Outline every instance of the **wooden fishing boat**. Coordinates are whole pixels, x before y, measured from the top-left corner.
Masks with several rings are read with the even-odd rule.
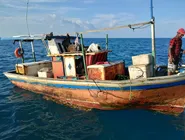
[[[179,113],[183,111],[185,106],[185,99],[184,95],[185,87],[185,74],[169,76],[150,78],[139,80],[107,81],[81,80],[66,80],[47,78],[48,79],[31,76],[27,76],[18,74],[14,71],[9,72],[4,73],[10,80],[13,84],[21,88],[35,92],[40,93],[58,102],[65,103],[71,105],[75,105],[88,108],[94,108],[107,110],[129,108],[129,107],[134,108],[140,107],[154,110],[172,112]]]
[[[139,78],[123,80],[115,79],[115,75],[120,75],[129,76],[124,67],[124,62],[122,61],[111,62],[104,64],[90,64],[100,61],[107,61],[107,55],[108,51],[104,50],[105,51],[87,53],[85,54],[86,58],[86,67],[88,67],[88,79],[86,79],[85,74],[81,75],[77,75],[77,69],[75,69],[73,73],[74,62],[76,58],[73,56],[83,56],[83,52],[64,52],[60,54],[51,54],[47,56],[52,57],[52,61],[44,61],[16,64],[16,70],[4,73],[6,77],[8,77],[13,84],[21,88],[42,94],[46,97],[57,102],[74,106],[82,107],[87,108],[93,108],[107,110],[111,110],[129,108],[144,108],[153,110],[170,112],[179,113],[183,111],[185,106],[185,74],[182,67],[180,72],[176,75],[168,76],[167,75],[143,78],[141,77]],[[45,77],[41,75],[39,78],[38,72],[42,67],[47,68],[51,68],[53,76],[48,76],[48,71],[41,73],[46,75]],[[33,38],[27,37],[14,37],[14,41],[15,40],[23,42],[33,41]],[[51,38],[60,38],[53,35],[53,37],[45,39],[51,41]],[[63,35],[61,38],[65,38]],[[102,70],[103,68],[104,72]]]
[[[71,40],[78,39],[78,37],[60,36],[53,36],[53,34],[38,36],[17,36],[9,39],[19,42],[20,46],[15,53],[16,56],[22,58],[23,63],[15,65],[15,70],[3,73],[15,85],[21,88],[42,94],[46,97],[59,103],[86,108],[93,108],[105,110],[110,110],[130,108],[142,108],[159,111],[173,113],[180,113],[184,111],[185,105],[185,68],[182,67],[176,75],[167,76],[166,71],[167,71],[166,67],[156,67],[155,60],[155,40],[154,19],[153,14],[151,21],[143,23],[117,27],[115,29],[123,27],[127,27],[131,28],[135,26],[142,25],[151,24],[152,34],[152,55],[148,54],[145,54],[141,56],[133,56],[133,65],[126,68],[126,67],[123,61],[107,61],[107,56],[110,51],[108,49],[108,40],[106,43],[106,49],[95,52],[89,52],[85,51],[83,43],[83,38],[81,33],[81,50],[76,50],[72,52],[67,51],[65,47],[66,40],[70,38]],[[33,41],[36,40],[41,40],[46,48],[49,57],[51,57],[51,61],[42,61],[36,62]],[[31,42],[33,56],[34,62],[24,63],[24,59],[22,42]]]

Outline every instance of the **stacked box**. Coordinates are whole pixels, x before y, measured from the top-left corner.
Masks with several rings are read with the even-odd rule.
[[[152,77],[154,72],[152,71],[154,71],[153,68],[153,56],[150,54],[141,54],[143,55],[133,56],[132,59],[132,63],[134,64],[128,67],[130,79],[134,79],[145,78]]]
[[[124,75],[125,71],[124,72],[125,66],[123,62],[124,61],[118,61],[116,62],[111,62],[108,64],[92,65],[87,66],[88,71],[88,75],[89,79],[94,80],[114,80],[116,76],[116,75],[121,74],[119,75]]]
[[[145,65],[149,64],[152,64],[153,60],[152,61],[153,56],[150,54],[140,54],[142,55],[132,56],[132,64],[135,65],[139,65],[142,64],[140,65],[147,64]]]

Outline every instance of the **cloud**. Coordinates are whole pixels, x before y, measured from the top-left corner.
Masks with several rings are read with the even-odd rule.
[[[28,8],[29,6],[29,10],[40,10],[55,11],[60,9],[61,10],[82,10],[84,9],[74,7],[70,7],[69,5],[69,7],[65,6],[63,7],[59,4],[53,5],[56,3],[70,1],[68,0],[30,0],[29,3]],[[17,1],[13,0],[1,0],[0,3],[0,7],[3,7],[7,12],[10,11],[15,11],[13,12],[24,10],[27,8],[27,0],[21,0]],[[48,4],[46,3],[50,2],[53,4]],[[42,4],[43,3],[45,4]]]
[[[30,29],[31,34],[35,34],[46,33],[53,31],[55,34],[59,34],[72,33],[78,32],[91,29],[95,29],[94,25],[92,24],[88,21],[83,21],[78,18],[68,18],[52,13],[54,14],[42,14],[29,16],[28,20],[28,24]],[[11,36],[19,34],[27,34],[26,19],[26,18],[21,16],[21,17],[18,16],[14,17],[9,16],[9,17],[6,16],[2,17],[1,15],[0,20],[3,22],[0,22],[0,27],[3,27],[0,32],[0,36]],[[14,23],[13,25],[12,27],[12,23]]]
[[[85,6],[81,8],[70,6],[62,6],[59,4],[55,5],[49,4],[38,4],[44,2],[62,2],[59,0],[29,0],[33,2],[29,4],[28,19],[28,23],[30,30],[31,34],[47,33],[52,31],[56,34],[64,34],[68,32],[71,33],[103,28],[116,26],[123,25],[136,21],[135,15],[130,13],[119,13],[115,14],[111,13],[106,14],[102,13],[97,14],[88,16],[80,18],[80,14],[78,14],[77,10],[80,13],[83,9],[85,13],[85,10],[89,8]],[[7,11],[7,13],[13,12],[7,15],[3,14],[0,17],[1,22],[0,23],[0,36],[10,36],[18,34],[27,34],[26,19],[25,15],[26,13],[26,0],[12,1],[14,0],[0,0],[10,9],[2,10],[3,11]],[[86,3],[94,3],[96,0],[84,0],[80,1]],[[70,13],[74,13],[74,10],[76,13],[75,15]],[[61,1],[64,2],[68,0]],[[98,33],[99,35],[102,33]]]
[[[19,5],[11,4],[8,3],[3,6],[6,6],[8,8],[21,9],[19,10],[26,9],[26,5],[20,4]]]
[[[56,14],[49,14],[50,17],[54,19],[56,18]]]
[[[108,27],[114,27],[112,26],[122,25],[127,23],[132,22],[136,20],[135,16],[133,14],[125,13],[119,13],[117,14],[99,14],[95,15],[92,21],[92,23],[96,25],[100,25]],[[105,24],[100,24],[103,23]]]
[[[62,19],[61,22],[63,25],[67,25],[67,24],[72,26],[70,27],[72,27],[74,32],[80,32],[86,30],[95,29],[95,26],[88,21],[83,21],[77,18],[73,18],[69,19],[65,18],[67,19]]]
[[[65,2],[70,0],[30,0],[30,2],[39,3],[52,2],[52,3],[55,2]],[[24,1],[26,0],[22,0],[20,1]]]
[[[94,0],[84,0],[83,2],[86,4],[91,4],[95,2]]]
[[[98,14],[88,20],[87,19],[73,18],[66,17],[65,13],[61,14],[60,12],[51,12],[49,13],[40,13],[32,14],[28,16],[28,24],[30,28],[30,32],[33,34],[47,33],[52,31],[56,34],[60,34],[80,32],[88,30],[117,26],[118,25],[123,25],[127,22],[135,19],[135,16],[131,14],[125,13],[111,14]],[[0,17],[1,21],[0,26],[4,28],[1,31],[2,34],[11,36],[17,34],[17,33],[22,34],[26,34],[27,32],[26,24],[26,20],[25,16],[21,16],[17,15],[17,16],[9,16]],[[13,25],[10,23],[14,23],[14,27],[17,27],[14,29],[12,29],[8,27]],[[66,10],[71,8],[68,7],[60,7],[66,9]],[[74,11],[75,9],[72,8]],[[61,11],[63,10],[58,10]],[[97,33],[100,34],[102,33]]]
[[[61,2],[65,2],[70,0],[17,0],[19,1],[11,0],[1,0],[0,3],[5,5],[11,3],[18,4],[30,2],[28,3],[50,3]]]
[[[28,6],[30,11],[31,10],[44,10],[51,11],[64,10],[64,12],[67,11],[71,11],[71,10],[75,11],[80,10],[84,10],[84,8],[68,7],[65,6],[63,7],[59,5],[58,6],[46,5],[38,4],[32,3],[34,4],[29,4]],[[15,8],[11,11],[15,11],[14,12],[17,10],[25,10],[27,8],[27,4],[25,3],[16,3],[18,4],[13,3],[11,4],[7,3],[3,5],[7,7],[8,8],[12,8],[10,9]]]

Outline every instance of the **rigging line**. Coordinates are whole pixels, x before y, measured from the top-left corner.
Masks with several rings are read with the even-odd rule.
[[[131,79],[129,80],[130,84],[130,92],[129,97],[129,101],[132,100],[132,95],[133,97],[132,92],[132,84]]]
[[[133,28],[131,26],[130,28],[134,30],[139,29],[143,29],[149,27],[151,25],[143,25],[141,26]]]
[[[104,28],[95,30],[89,30],[82,32],[77,32],[80,34],[90,33],[94,32],[98,32],[112,30],[124,28],[131,28],[137,26],[135,27],[139,26],[143,26],[149,24],[151,24],[151,21],[147,22],[140,23],[125,25],[121,26],[117,26],[108,28]]]
[[[98,88],[100,93],[101,91],[102,93],[102,91],[98,85],[97,84],[95,80],[93,80],[93,81]]]
[[[30,33],[28,23],[28,12],[29,0],[27,0],[27,4],[26,15],[26,21],[28,33],[28,34],[30,38]]]

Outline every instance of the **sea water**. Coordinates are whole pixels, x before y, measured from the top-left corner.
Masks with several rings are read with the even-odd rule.
[[[21,60],[17,60],[14,55],[14,51],[18,44],[13,45],[13,41],[1,41],[0,44],[0,115],[0,140],[75,140],[185,140],[185,113],[180,114],[179,116],[167,115],[152,111],[135,109],[129,110],[105,111],[98,110],[86,111],[80,110],[55,103],[45,99],[40,95],[19,88],[12,85],[10,82],[2,73],[14,69],[15,64],[21,62]],[[109,55],[109,60],[125,60],[127,66],[131,65],[131,56],[140,54],[151,53],[151,39],[118,39],[114,38],[109,40],[109,49],[113,51]],[[167,65],[167,56],[169,39],[164,39],[158,38],[156,41],[156,46],[157,64],[163,65]],[[41,60],[43,59],[50,60],[46,55],[45,47],[41,46],[41,42],[35,42],[35,51],[37,60]],[[31,48],[27,42],[24,48],[26,62],[33,61],[31,52]],[[97,39],[93,38],[84,40],[86,46],[93,42],[98,43],[103,47],[105,47],[105,39]],[[183,40],[184,46],[185,44],[185,40]]]

